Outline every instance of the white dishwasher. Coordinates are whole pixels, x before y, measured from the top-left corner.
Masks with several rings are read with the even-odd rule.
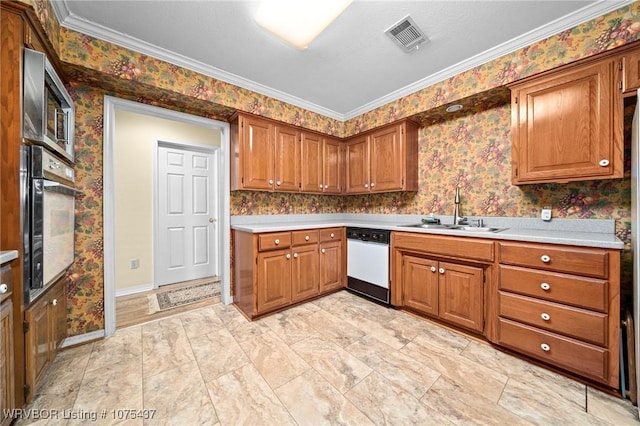
[[[389,253],[390,231],[376,229],[347,227],[347,289],[369,298],[386,304],[390,304],[389,275]]]

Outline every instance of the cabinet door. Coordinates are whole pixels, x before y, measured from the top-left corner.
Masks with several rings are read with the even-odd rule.
[[[50,358],[50,339],[49,320],[50,311],[48,306],[49,302],[48,297],[43,297],[25,311],[25,321],[29,324],[29,328],[25,335],[25,353],[26,375],[27,384],[33,391],[41,375],[47,368]]]
[[[403,146],[401,138],[401,132],[402,126],[398,125],[376,131],[370,135],[370,171],[371,175],[370,184],[371,191],[377,192],[399,190],[403,189],[404,163],[403,161],[404,157]]]
[[[50,311],[51,353],[53,358],[59,346],[66,337],[66,286],[64,280],[57,284],[55,289],[52,290],[49,306]]]
[[[443,319],[472,330],[482,332],[484,328],[484,271],[480,268],[444,262],[440,262],[438,266],[439,284],[439,316]]]
[[[274,189],[284,191],[299,191],[300,187],[300,136],[298,131],[294,128],[286,126],[276,126],[275,138],[275,176]]]
[[[14,387],[15,383],[14,374],[14,363],[13,354],[14,350],[13,343],[13,313],[12,302],[10,299],[0,305],[0,373],[1,377],[0,382],[0,412],[5,413],[5,410],[16,408],[14,400]],[[0,424],[5,425],[11,423],[11,417],[3,415]]]
[[[301,138],[301,151],[302,155],[301,170],[301,190],[308,193],[319,192],[323,192],[322,169],[322,138],[318,135],[303,132]]]
[[[624,93],[635,91],[640,88],[640,50],[635,50],[624,55],[623,60],[623,89]]]
[[[530,82],[512,91],[513,150],[513,182],[517,184],[541,182],[558,182],[589,179],[622,177],[622,144],[616,131],[618,116],[616,99],[613,92],[614,60],[607,61],[577,68]]]
[[[352,139],[346,144],[346,193],[364,193],[370,191],[369,186],[370,181],[369,166],[369,139],[366,135]]]
[[[291,254],[289,249],[264,252],[258,253],[258,271],[257,296],[256,300],[258,313],[269,311],[289,304],[291,300]]]
[[[323,157],[323,191],[326,193],[339,194],[342,190],[342,169],[341,152],[342,144],[337,140],[325,138],[323,145],[324,150]]]
[[[326,292],[343,287],[343,274],[344,276],[342,265],[342,241],[333,241],[320,244],[320,293]]]
[[[309,245],[294,247],[292,248],[293,256],[291,290],[293,303],[294,302],[315,296],[319,291],[319,279],[320,281],[318,246],[317,244],[309,244]]]
[[[403,272],[402,277],[403,305],[423,313],[438,316],[438,285],[439,275],[437,271],[438,267],[438,262],[430,259],[421,258],[405,255],[403,258]]]
[[[272,124],[267,121],[248,117],[241,117],[242,146],[242,161],[243,167],[242,182],[243,188],[247,189],[268,190],[273,188],[274,176],[274,130]]]

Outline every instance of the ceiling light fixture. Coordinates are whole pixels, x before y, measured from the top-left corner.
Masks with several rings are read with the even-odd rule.
[[[349,6],[352,0],[263,0],[260,5],[255,16],[256,23],[297,48],[303,50],[338,16]]]
[[[450,112],[449,113],[458,111],[464,108],[463,107],[463,106],[459,104],[454,104],[446,108],[446,112]]]

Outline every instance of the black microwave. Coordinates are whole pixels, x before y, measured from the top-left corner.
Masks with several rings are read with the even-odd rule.
[[[74,120],[75,112],[72,99],[45,54],[37,51],[24,48],[23,60],[23,138],[31,142],[45,146],[60,157],[74,163]]]

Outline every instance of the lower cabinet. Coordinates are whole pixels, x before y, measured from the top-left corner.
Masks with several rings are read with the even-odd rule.
[[[344,287],[346,283],[346,259],[343,247],[345,228],[318,229],[297,231],[254,234],[233,230],[234,260],[234,302],[250,319],[287,307],[292,304],[312,298]]]
[[[451,323],[479,332],[484,330],[484,272],[483,268],[464,265],[408,255],[404,255],[402,261],[403,265],[402,284],[403,305],[422,313],[440,318]]]
[[[15,401],[14,350],[14,329],[12,296],[13,290],[13,277],[12,267],[5,263],[0,270],[0,380],[0,413],[2,413],[0,419],[0,425],[4,426],[11,423],[12,417],[5,414],[7,410],[16,409]]]
[[[25,349],[26,383],[28,388],[27,401],[34,395],[40,380],[55,357],[60,345],[66,336],[66,282],[64,278],[56,283],[25,310],[25,321],[27,330],[25,334]]]

